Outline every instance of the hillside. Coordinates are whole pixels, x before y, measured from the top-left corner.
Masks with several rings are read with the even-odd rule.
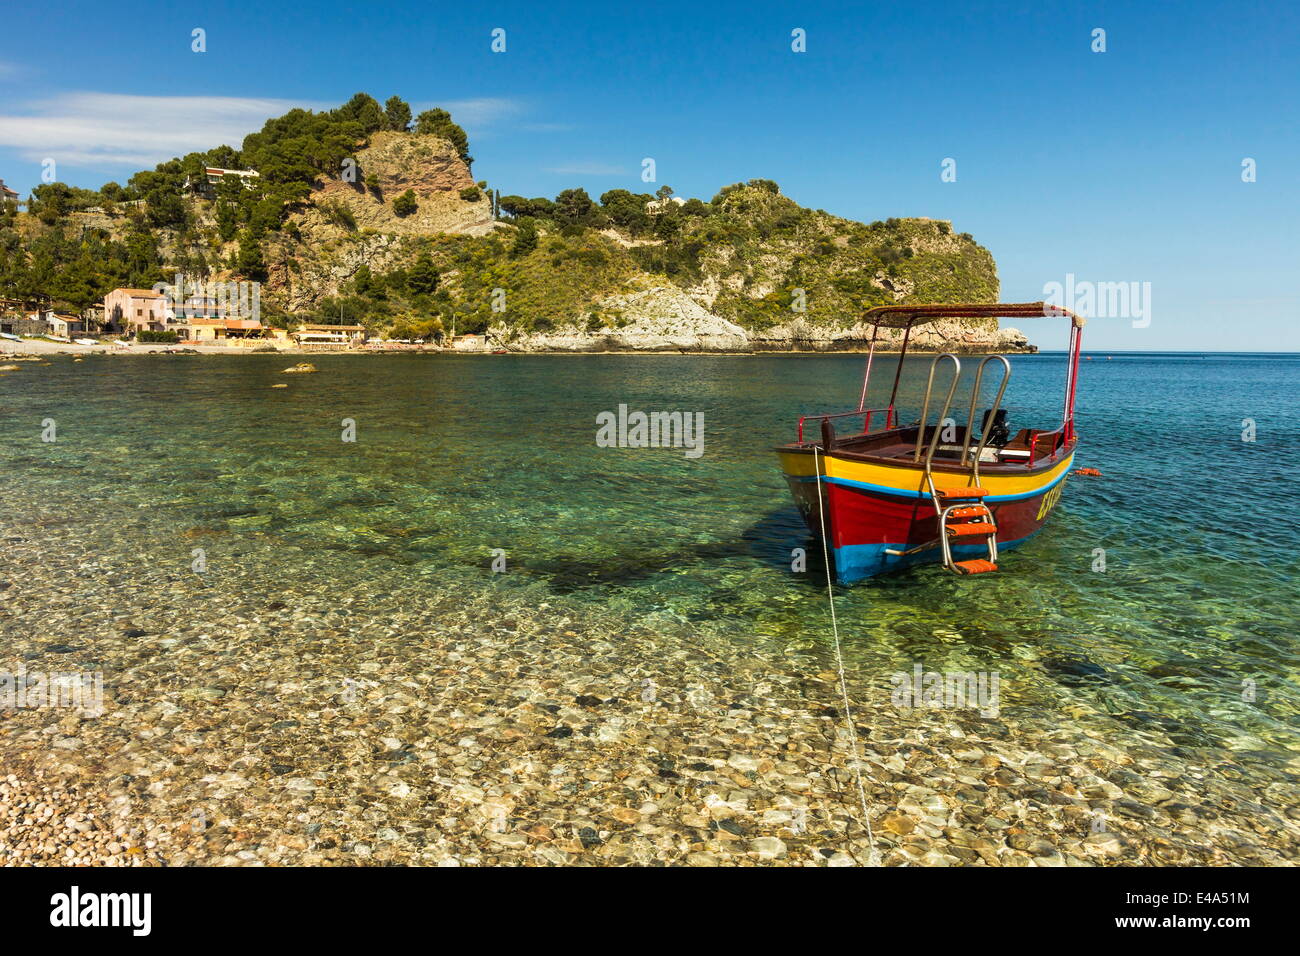
[[[473,180],[467,137],[444,110],[430,110],[415,118],[397,96],[383,105],[360,93],[342,107],[323,113],[294,110],[246,138],[240,150],[224,147],[176,159],[95,192],[52,183],[35,189],[28,212],[0,209],[0,297],[50,293],[63,307],[85,311],[116,285],[148,287],[177,273],[261,281],[264,320],[281,325],[344,318],[393,337],[431,337],[485,331],[506,347],[525,349],[759,349],[860,347],[866,333],[857,324],[862,311],[875,304],[948,300],[994,301],[999,293],[994,259],[973,238],[936,219],[899,219],[863,224],[799,206],[768,179],[726,186],[708,201],[676,198],[666,186],[653,195],[614,189],[594,200],[581,189],[565,190],[553,199],[501,195],[496,219],[488,183]],[[988,320],[937,326],[914,339],[920,348],[1025,349],[1023,337]],[[225,177],[204,197],[188,187],[209,167],[256,170],[258,177]]]

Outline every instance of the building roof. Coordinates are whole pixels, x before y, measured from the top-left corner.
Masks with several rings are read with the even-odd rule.
[[[365,327],[361,325],[329,325],[303,324],[299,326],[298,332],[365,332]]]
[[[151,290],[128,288],[118,288],[111,291],[109,295],[120,292],[125,293],[134,298],[142,297],[153,298],[166,298],[163,294]]]
[[[219,327],[231,330],[257,330],[263,328],[259,320],[240,319],[212,318],[193,318],[187,321],[189,325]]]

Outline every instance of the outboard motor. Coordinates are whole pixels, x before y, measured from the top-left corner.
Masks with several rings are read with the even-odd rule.
[[[1009,442],[1010,438],[1009,428],[1006,423],[1007,415],[1007,410],[1003,408],[998,408],[995,413],[991,410],[985,410],[980,433],[987,437],[986,444],[990,446],[1001,448]]]

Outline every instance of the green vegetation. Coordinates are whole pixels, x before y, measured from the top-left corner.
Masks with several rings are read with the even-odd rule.
[[[349,208],[341,203],[328,201],[320,204],[319,208],[326,219],[349,231],[354,231],[358,228],[355,217]]]
[[[435,135],[447,140],[456,148],[457,153],[467,166],[472,165],[473,160],[468,151],[468,138],[463,128],[453,122],[449,113],[443,109],[434,109],[420,113],[416,120],[416,132],[428,135]]]
[[[638,273],[632,257],[614,242],[591,231],[575,236],[557,234],[541,236],[531,223],[523,223],[513,237],[504,232],[484,237],[442,236],[414,239],[409,265],[380,273],[367,266],[358,269],[339,295],[322,300],[314,311],[320,322],[337,322],[339,314],[396,338],[426,338],[448,333],[482,332],[500,323],[522,330],[549,330],[592,308],[601,296],[620,289]],[[412,330],[410,335],[391,331],[400,327]]]
[[[368,257],[378,231],[351,197],[369,195],[406,219],[422,207],[413,188],[385,198],[376,170],[365,170],[365,150],[373,134],[438,136],[468,165],[469,139],[445,109],[429,109],[412,118],[410,106],[395,95],[383,104],[361,92],[334,111],[292,110],[245,138],[240,149],[224,146],[174,159],[94,191],[53,183],[35,188],[28,213],[19,215],[13,203],[0,204],[0,296],[51,295],[59,304],[83,311],[116,286],[149,287],[177,272],[268,282],[261,303],[271,321],[337,321],[340,313],[379,332],[401,329],[414,338],[482,331],[493,324],[528,332],[581,321],[593,331],[625,321],[600,300],[657,284],[671,284],[712,297],[711,310],[751,330],[799,319],[830,326],[853,323],[866,307],[897,301],[993,300],[998,283],[992,257],[967,234],[954,234],[948,222],[894,218],[866,225],[800,207],[767,178],[727,185],[707,202],[695,197],[680,203],[666,184],[652,194],[612,188],[595,200],[582,188],[565,189],[553,198],[504,195],[498,201],[505,227],[481,236],[408,233],[382,237],[385,253],[372,263]],[[257,178],[224,177],[209,193],[203,169],[255,169]],[[462,202],[481,202],[488,185],[482,181],[454,192]],[[319,235],[319,219],[301,215],[314,207],[333,231]],[[431,217],[442,215],[439,198],[425,192]],[[323,278],[332,294],[321,296],[313,286]]]
[[[772,180],[756,179],[723,187],[708,204],[692,198],[681,205],[671,200],[673,190],[663,186],[653,195],[617,189],[602,194],[597,205],[580,189],[563,191],[553,200],[501,196],[501,210],[519,226],[510,256],[528,256],[538,231],[572,237],[609,227],[641,243],[623,252],[637,270],[689,289],[707,282],[721,287],[711,310],[749,329],[761,329],[800,317],[817,324],[850,325],[871,305],[894,303],[900,295],[917,302],[950,299],[995,300],[998,290],[993,258],[967,235],[953,237],[948,222],[896,218],[865,225],[801,207],[783,195]]]
[[[26,298],[48,294],[56,303],[80,311],[90,307],[115,286],[148,287],[162,278],[157,239],[138,213],[128,219],[121,239],[114,239],[107,230],[90,226],[79,230],[67,222],[67,212],[61,212],[53,225],[21,223],[14,202],[0,204],[0,296]]]
[[[418,208],[418,204],[414,191],[409,189],[393,199],[392,205],[394,213],[400,217],[408,216],[414,213]]]
[[[536,249],[538,244],[538,232],[534,219],[526,218],[519,221],[515,239],[510,250],[510,256],[517,259],[526,256]]]
[[[29,213],[44,229],[18,229],[16,209],[0,210],[0,296],[26,296],[44,292],[77,310],[87,308],[115,286],[149,287],[178,270],[204,276],[224,269],[249,280],[265,275],[264,253],[251,247],[283,229],[290,214],[308,205],[312,191],[327,179],[341,179],[345,159],[355,157],[375,131],[408,129],[412,119],[409,105],[394,95],[382,106],[371,96],[360,92],[338,109],[322,112],[297,109],[267,121],[261,130],[246,137],[240,150],[225,145],[167,161],[131,177],[125,186],[110,181],[97,191],[74,188],[59,182],[36,187]],[[207,212],[216,223],[215,234],[203,228],[187,183],[201,183],[205,167],[257,170],[259,177],[244,181],[229,176],[216,186]],[[423,131],[444,137],[464,156],[468,147],[467,136],[444,109],[422,113]],[[114,221],[111,228],[73,221],[75,215],[97,210]],[[357,228],[346,208],[335,204],[325,215],[347,229]],[[378,192],[376,180],[364,184]],[[238,249],[226,248],[238,239]]]
[[[136,340],[142,343],[175,343],[179,341],[178,334],[174,331],[168,330],[164,331],[160,330],[153,330],[141,329],[136,334]]]
[[[409,104],[396,96],[392,96],[385,102],[385,114],[386,128],[394,131],[405,132],[409,129],[412,119],[412,114]]]

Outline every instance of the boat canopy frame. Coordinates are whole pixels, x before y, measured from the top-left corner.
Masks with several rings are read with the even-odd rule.
[[[858,409],[849,412],[802,416],[798,424],[798,441],[803,443],[803,422],[809,419],[829,420],[833,418],[864,415],[864,433],[870,433],[870,420],[875,413],[885,412],[885,429],[897,426],[897,395],[912,329],[916,326],[947,318],[1068,318],[1071,324],[1061,428],[1056,431],[1036,434],[1034,440],[1060,437],[1060,445],[1068,444],[1075,437],[1074,418],[1082,329],[1086,320],[1067,308],[1043,301],[1022,303],[949,303],[877,306],[866,311],[864,320],[872,329]],[[864,408],[880,328],[902,330],[903,334],[888,406],[874,409]]]

